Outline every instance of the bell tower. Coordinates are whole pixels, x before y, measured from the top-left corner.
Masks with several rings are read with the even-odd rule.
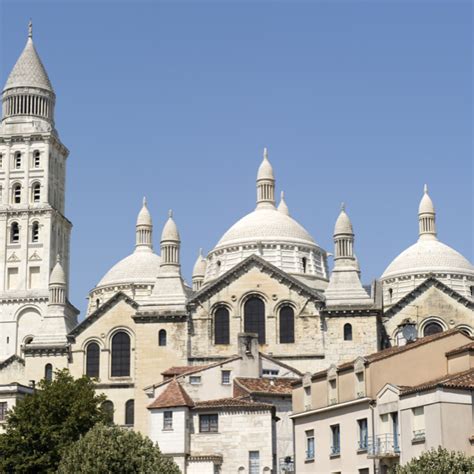
[[[0,327],[0,360],[15,354],[21,355],[23,346],[39,334],[43,319],[48,311],[50,276],[59,255],[65,275],[64,290],[67,299],[69,274],[69,255],[71,223],[65,216],[65,175],[68,150],[61,142],[54,124],[55,93],[48,76],[34,45],[32,26],[30,21],[26,45],[7,79],[2,95],[2,119],[0,125]],[[77,314],[75,309],[67,302],[66,317],[68,327],[74,324]]]

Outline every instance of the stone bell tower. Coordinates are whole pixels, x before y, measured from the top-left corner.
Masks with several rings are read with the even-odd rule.
[[[48,309],[50,276],[59,254],[65,274],[65,294],[67,298],[69,274],[69,255],[71,224],[65,216],[65,175],[68,150],[61,142],[54,125],[55,92],[33,43],[32,25],[30,21],[26,45],[7,79],[2,95],[2,118],[0,127],[0,361],[14,354],[21,355],[23,347],[39,333]],[[71,319],[66,326],[74,324],[77,314],[76,310],[68,303],[67,318]]]

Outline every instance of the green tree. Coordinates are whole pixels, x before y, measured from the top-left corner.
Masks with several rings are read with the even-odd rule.
[[[427,473],[434,474],[459,474],[464,473],[469,474],[474,473],[474,457],[470,457],[461,452],[449,451],[439,446],[437,450],[433,449],[425,452],[417,458],[413,459],[403,466],[398,467],[396,474],[423,474]]]
[[[159,449],[150,439],[143,436],[139,433],[114,426],[106,426],[102,424],[97,424],[86,434],[68,448],[63,457],[59,466],[58,474],[68,474],[72,473],[79,474],[133,474],[137,473],[144,474],[180,474],[180,470],[173,460],[164,456]]]
[[[75,380],[67,370],[56,371],[53,381],[42,380],[34,394],[30,395],[19,401],[9,414],[7,418],[5,434],[0,435],[0,472],[31,473],[55,472],[61,459],[62,452],[72,443],[77,440],[97,423],[107,421],[107,414],[102,410],[101,405],[105,398],[103,395],[96,395],[93,382],[87,376]]]

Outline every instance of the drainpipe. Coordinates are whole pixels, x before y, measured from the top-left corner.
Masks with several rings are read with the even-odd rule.
[[[371,417],[372,433],[373,445],[375,449],[375,434],[374,411],[376,404],[376,402],[377,401],[373,400],[369,402],[369,406],[371,410]],[[377,473],[376,472],[376,461],[374,456],[373,461],[373,474]]]

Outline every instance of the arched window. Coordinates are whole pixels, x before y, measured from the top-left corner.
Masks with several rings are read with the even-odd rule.
[[[35,203],[39,203],[40,201],[41,193],[40,188],[40,184],[41,183],[37,182],[33,184],[32,189],[32,202]]]
[[[423,336],[428,336],[442,332],[443,332],[443,328],[442,327],[439,323],[432,321],[425,325],[423,331]]]
[[[20,169],[21,167],[21,152],[16,152],[14,156],[14,168],[16,169]]]
[[[302,265],[303,273],[306,273],[307,269],[307,261],[306,257],[303,257],[302,260]]]
[[[244,309],[244,331],[251,333],[258,333],[258,341],[261,345],[265,343],[265,307],[263,301],[259,298],[255,297],[251,297],[245,302]]]
[[[229,312],[227,308],[221,306],[215,311],[214,318],[214,344],[229,344],[230,338],[229,331],[230,333],[229,318]]]
[[[31,241],[34,243],[39,242],[39,224],[36,220],[34,223],[33,221],[31,232]]]
[[[353,336],[352,333],[352,326],[350,323],[346,323],[344,326],[343,330],[344,334],[344,340],[347,341],[352,341]]]
[[[97,298],[95,304],[96,302],[96,309],[99,308],[100,304],[100,300],[101,299]]]
[[[471,286],[470,289],[470,293],[471,297],[473,297],[474,299],[474,286]]]
[[[12,191],[12,200],[14,204],[20,204],[21,202],[21,184],[18,183],[14,185]]]
[[[87,345],[86,352],[86,376],[98,378],[100,369],[100,348],[98,344],[94,342],[92,342]]]
[[[393,295],[393,290],[394,289],[390,288],[388,290],[388,303],[390,304],[392,303]]]
[[[33,154],[33,167],[35,168],[39,168],[40,166],[40,152],[39,150],[35,150]]]
[[[45,373],[44,377],[47,382],[51,382],[53,377],[53,369],[52,364],[49,364],[49,363],[45,365]]]
[[[107,400],[102,403],[101,407],[103,411],[106,414],[108,423],[112,424],[114,420],[114,405],[112,401],[108,400]]]
[[[158,338],[159,346],[166,346],[167,344],[167,335],[166,330],[162,329],[161,329],[158,334]]]
[[[126,376],[130,376],[130,338],[128,334],[122,331],[115,334],[112,339],[112,359],[111,376],[114,377]]]
[[[292,307],[288,305],[281,307],[280,314],[279,328],[280,330],[280,343],[295,343],[294,326],[294,311]]]
[[[132,399],[133,400],[128,400],[125,405],[125,425],[133,426],[134,424],[134,400]]]
[[[10,232],[10,243],[18,243],[19,241],[20,233],[19,229],[19,225],[17,222],[13,222],[11,225]]]

